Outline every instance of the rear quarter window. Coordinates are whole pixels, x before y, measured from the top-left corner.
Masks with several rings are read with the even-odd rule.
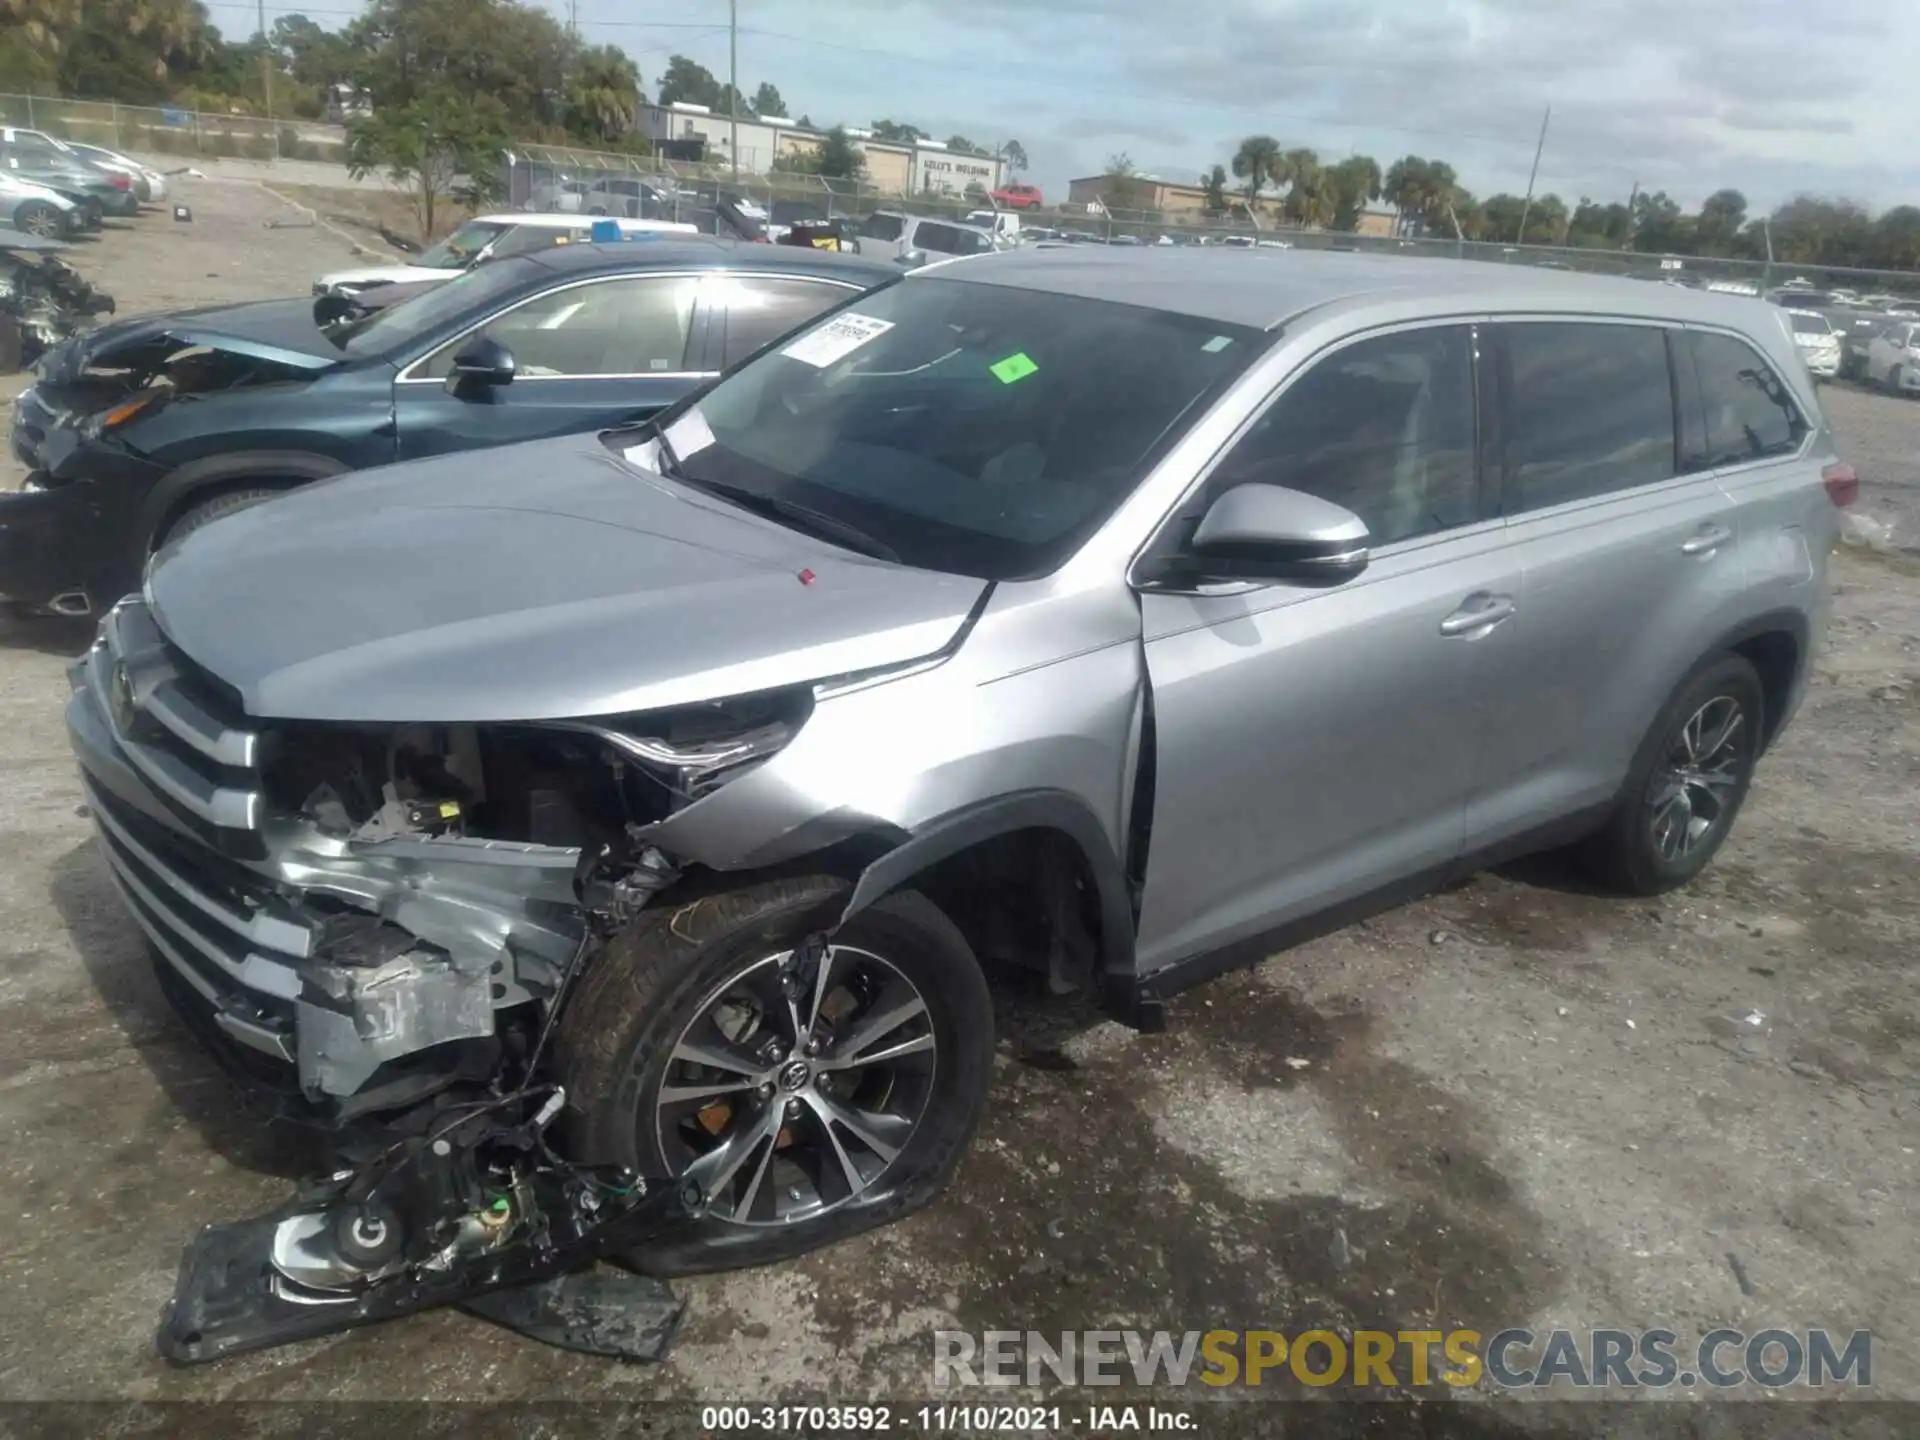
[[[1717,467],[1796,453],[1810,426],[1778,373],[1750,343],[1732,336],[1691,331],[1686,338],[1693,357],[1704,415],[1707,467]]]

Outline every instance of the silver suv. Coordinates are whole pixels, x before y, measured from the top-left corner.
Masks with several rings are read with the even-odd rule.
[[[379,1158],[431,1137],[500,1179],[418,1195],[362,1163],[321,1289],[366,1278],[366,1236],[391,1236],[405,1258],[514,1242],[533,1200],[490,1229],[465,1212],[533,1172],[678,1179],[700,1215],[632,1257],[666,1274],[774,1259],[900,1216],[935,1196],[969,1141],[988,1086],[995,1032],[982,963],[1014,963],[1096,991],[1113,1015],[1150,1029],[1183,985],[1504,854],[1569,844],[1621,891],[1649,894],[1690,881],[1727,837],[1760,756],[1793,714],[1824,625],[1826,560],[1852,491],[1781,312],[1755,300],[1523,269],[1409,258],[1029,248],[920,270],[764,350],[647,430],[538,443],[346,477],[235,515],[170,546],[75,671],[69,722],[105,854],[182,1010],[230,1061]]]

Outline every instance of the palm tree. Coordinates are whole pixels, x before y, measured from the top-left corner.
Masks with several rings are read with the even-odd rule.
[[[1280,143],[1270,135],[1253,135],[1243,139],[1231,162],[1232,174],[1245,182],[1245,192],[1249,211],[1263,186],[1278,179],[1276,171],[1281,155]]]
[[[580,133],[609,140],[619,139],[633,130],[640,77],[634,62],[615,45],[584,47],[575,59],[567,97],[569,126]]]
[[[1228,179],[1226,166],[1216,163],[1207,174],[1202,176],[1201,184],[1205,192],[1204,205],[1206,213],[1213,215],[1224,214],[1228,207],[1225,191]]]
[[[207,59],[211,48],[207,8],[198,0],[115,0],[116,24],[144,42],[155,55],[154,74],[161,78],[168,74],[169,60],[196,63]]]
[[[1299,148],[1285,152],[1278,161],[1275,177],[1276,181],[1284,180],[1290,186],[1284,209],[1288,218],[1298,225],[1310,226],[1322,224],[1322,216],[1329,208],[1325,202],[1322,183],[1323,172],[1317,153],[1310,149]]]

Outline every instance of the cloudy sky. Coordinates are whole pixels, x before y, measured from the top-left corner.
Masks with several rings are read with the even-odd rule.
[[[1053,194],[1123,150],[1146,172],[1189,183],[1251,132],[1339,157],[1358,150],[1386,163],[1409,152],[1450,161],[1477,195],[1523,190],[1544,108],[1554,107],[1541,176],[1542,191],[1623,201],[1635,182],[1693,204],[1723,184],[1743,189],[1757,209],[1804,190],[1884,205],[1920,200],[1920,147],[1912,141],[1913,89],[1920,72],[1920,5],[1911,0],[1344,0],[1221,0],[1189,5],[1136,0],[739,0],[741,86],[772,80],[797,114],[858,125],[885,116],[988,144],[1017,137],[1033,160],[1033,178]],[[652,93],[670,52],[688,53],[725,79],[727,0],[575,0],[583,32],[633,53]],[[231,4],[213,14],[231,32],[246,23]],[[354,0],[317,0],[317,7],[351,8]],[[564,18],[569,0],[541,0]]]

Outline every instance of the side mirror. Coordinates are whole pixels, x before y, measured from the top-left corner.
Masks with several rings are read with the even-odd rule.
[[[481,336],[469,340],[455,355],[451,372],[447,380],[447,389],[451,392],[474,388],[490,388],[512,384],[516,373],[516,363],[511,351],[497,341]]]
[[[1362,573],[1369,560],[1369,532],[1363,520],[1345,508],[1301,491],[1251,482],[1226,491],[1207,508],[1181,558],[1181,568],[1209,580],[1287,581],[1315,585],[1337,585]]]

